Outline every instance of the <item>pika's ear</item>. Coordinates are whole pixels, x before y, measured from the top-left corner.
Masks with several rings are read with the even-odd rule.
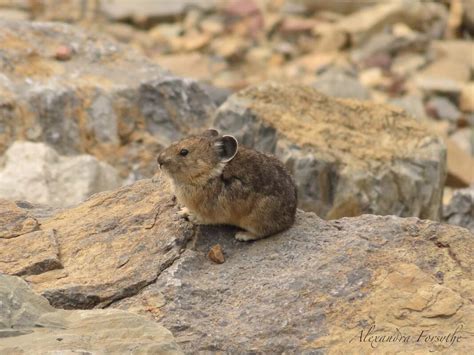
[[[212,137],[216,137],[220,134],[219,133],[217,130],[213,129],[207,129],[209,130],[205,130],[202,134],[202,136],[212,138]]]
[[[218,154],[221,159],[221,162],[225,163],[230,161],[234,158],[237,153],[238,149],[238,143],[235,137],[228,135],[226,135],[216,140],[214,144],[217,149]]]

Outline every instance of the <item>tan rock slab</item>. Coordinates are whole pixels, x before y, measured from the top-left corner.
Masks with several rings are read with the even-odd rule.
[[[15,202],[3,199],[0,199],[0,238],[13,238],[39,229],[39,224],[37,220],[26,211],[19,208]]]
[[[158,178],[156,184],[150,180],[144,180],[117,190],[97,194],[78,206],[61,212],[42,222],[41,231],[13,239],[9,245],[14,256],[10,256],[6,250],[4,255],[6,272],[10,274],[32,274],[30,264],[38,260],[45,262],[51,254],[58,253],[63,270],[54,270],[50,267],[35,270],[38,275],[27,276],[34,290],[43,295],[57,308],[89,308],[106,305],[116,300],[137,293],[146,285],[153,282],[162,270],[169,266],[180,254],[183,247],[194,232],[191,224],[179,218],[176,213],[177,209],[169,191],[169,186]],[[49,233],[54,230],[58,248],[47,248]],[[42,251],[27,258],[23,255],[35,250]],[[26,265],[17,260],[24,256]],[[43,238],[34,241],[39,245],[32,244],[32,238]]]
[[[460,101],[460,106],[461,110],[465,111],[474,112],[474,82],[471,82],[462,87]]]
[[[442,58],[435,61],[424,69],[418,75],[423,78],[443,79],[447,79],[451,80],[455,82],[464,83],[470,80],[470,66],[466,63],[453,58]]]
[[[243,90],[231,96],[219,108],[214,118],[214,126],[225,134],[234,134],[240,143],[277,156],[286,164],[295,178],[298,189],[299,207],[316,213],[323,218],[333,219],[365,213],[391,214],[432,219],[440,219],[442,189],[446,172],[445,148],[441,138],[430,132],[428,126],[406,114],[403,110],[380,104],[355,100],[331,98],[308,86],[266,82]]]
[[[0,273],[22,276],[40,274],[47,271],[62,268],[61,262],[59,258],[59,251],[54,231],[51,230],[47,231],[38,231],[29,233],[9,239],[0,239]]]

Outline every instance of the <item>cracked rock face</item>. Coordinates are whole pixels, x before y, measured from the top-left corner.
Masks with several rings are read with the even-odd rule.
[[[140,316],[127,312],[115,310],[69,311],[58,310],[49,305],[48,301],[44,298],[35,294],[24,281],[16,277],[0,275],[0,344],[0,352],[6,355],[23,354],[70,353],[93,354],[113,353],[154,354],[178,354],[182,353],[170,332],[161,326]]]
[[[380,352],[410,352],[436,350],[468,351],[473,340],[468,330],[474,326],[474,306],[472,299],[474,288],[474,242],[473,235],[464,229],[415,218],[386,217],[369,215],[326,222],[312,214],[299,211],[295,225],[291,229],[276,236],[253,243],[240,243],[232,239],[233,231],[215,227],[201,228],[195,250],[188,250],[152,284],[135,296],[116,303],[116,307],[145,312],[143,305],[157,304],[159,309],[154,316],[171,331],[185,351],[227,351],[233,353],[248,351],[267,353],[352,353],[370,353],[371,344],[359,341],[362,330],[365,335],[373,324],[377,335],[394,334],[397,328],[404,334],[416,337],[423,331],[432,334],[451,333],[459,326],[464,327],[460,334],[464,339],[451,348],[445,343],[431,344],[424,342],[377,344]],[[206,253],[214,244],[220,244],[226,257],[225,264],[216,264],[206,258]]]
[[[2,225],[8,225],[11,232],[6,231],[0,239],[0,272],[25,276],[35,291],[45,296],[53,306],[66,309],[102,307],[114,301],[137,293],[140,289],[154,281],[159,273],[165,269],[177,259],[186,242],[193,234],[192,226],[175,215],[176,209],[170,195],[166,184],[153,183],[149,180],[143,180],[131,186],[127,186],[116,191],[97,194],[77,207],[67,210],[39,223],[27,209],[22,209],[13,203],[2,202],[0,213]],[[25,221],[30,221],[31,228],[25,227]]]
[[[442,192],[446,174],[446,150],[441,140],[420,123],[402,112],[383,105],[352,100],[330,98],[309,87],[278,84],[269,82],[245,89],[231,96],[218,110],[214,119],[214,126],[223,132],[235,135],[240,143],[278,156],[292,172],[298,186],[299,208],[315,212],[323,218],[332,219],[369,213],[385,215],[414,216],[426,219],[438,220],[440,216]]]
[[[154,181],[144,180],[118,190],[98,194],[76,207],[48,216],[23,203],[1,203],[0,222],[11,230],[0,238],[0,261],[10,260],[0,266],[0,272],[19,274],[55,306],[61,308],[116,308],[141,314],[160,323],[172,332],[184,352],[205,351],[283,353],[344,353],[373,351],[370,342],[361,340],[361,334],[393,335],[398,331],[413,338],[411,342],[375,344],[382,353],[441,351],[467,353],[471,350],[474,307],[474,239],[472,233],[463,228],[420,219],[370,215],[326,221],[309,212],[298,211],[294,227],[282,233],[253,243],[238,242],[232,237],[236,230],[230,227],[209,226],[196,228],[177,216],[178,207],[173,200],[168,184],[159,177]],[[33,236],[44,247],[48,236],[55,239],[55,243],[37,258],[45,260],[53,254],[59,263],[49,270],[34,268],[38,261],[14,253],[6,242],[15,243],[15,248],[33,248]],[[457,330],[462,339],[455,344],[414,341],[421,334],[446,335]],[[219,265],[208,259],[208,251],[217,244],[221,246],[226,261]],[[30,218],[32,228],[22,226]],[[6,271],[5,264],[15,269]],[[187,243],[195,235],[195,243]]]
[[[69,25],[57,23],[23,22],[0,21],[0,41],[2,45],[0,56],[0,155],[16,140],[26,140],[46,143],[64,155],[91,154],[119,169],[123,176],[130,174],[133,178],[153,175],[155,156],[164,146],[196,129],[208,126],[210,117],[216,108],[211,100],[195,81],[173,76],[133,50],[111,40]],[[57,60],[57,52],[65,47],[70,54],[66,60]]]

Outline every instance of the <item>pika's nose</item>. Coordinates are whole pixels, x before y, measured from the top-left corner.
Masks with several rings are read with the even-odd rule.
[[[163,167],[161,166],[167,162],[166,158],[165,160],[165,155],[162,153],[161,152],[158,156],[157,161],[160,168]]]

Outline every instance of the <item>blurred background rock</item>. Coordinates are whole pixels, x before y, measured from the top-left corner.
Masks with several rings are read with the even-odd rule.
[[[426,129],[426,136],[440,135],[443,140],[432,157],[421,164],[418,158],[425,142],[408,129],[403,141],[409,146],[407,159],[413,167],[395,171],[396,160],[403,160],[400,155],[388,158],[385,172],[378,174],[368,169],[368,179],[358,177],[351,180],[354,190],[335,191],[333,196],[323,196],[314,186],[338,186],[346,165],[339,153],[345,149],[350,162],[350,149],[342,145],[344,138],[332,141],[316,141],[302,148],[302,142],[288,137],[275,122],[261,115],[254,122],[266,122],[257,135],[260,142],[266,139],[267,149],[294,164],[295,154],[292,144],[301,149],[297,160],[307,165],[292,165],[293,172],[301,175],[298,181],[303,208],[313,210],[327,218],[364,213],[408,215],[436,219],[444,214],[449,221],[467,226],[466,217],[453,218],[453,211],[466,210],[466,198],[450,199],[461,187],[463,196],[472,196],[474,174],[474,0],[432,1],[206,0],[61,0],[0,0],[0,42],[0,154],[5,154],[16,139],[47,143],[63,155],[90,154],[116,168],[122,183],[153,175],[155,154],[172,140],[197,129],[214,124],[244,137],[243,114],[235,122],[225,117],[237,101],[241,110],[251,109],[236,99],[226,99],[240,90],[271,80],[289,85],[304,85],[336,98],[364,100],[389,105],[400,114],[395,121],[413,117]],[[381,142],[381,136],[390,137],[390,123],[364,144],[376,151],[390,148],[390,141]],[[312,126],[335,131],[344,121],[327,126],[325,120],[307,113],[301,106],[301,121],[310,118]],[[358,126],[356,119],[361,112],[355,109],[347,116],[357,133],[364,135],[365,117]],[[21,24],[33,20],[71,23],[79,28],[73,30],[56,23],[45,27]],[[371,189],[375,192],[352,199],[337,197]],[[473,203],[464,214],[474,219]],[[330,100],[328,113],[340,105]],[[429,167],[434,170],[423,178],[421,172]],[[259,147],[247,134],[247,144]],[[376,110],[369,107],[368,116],[374,117]],[[402,135],[396,121],[393,130]],[[310,163],[303,156],[309,156],[316,162]],[[425,212],[428,205],[437,212]],[[281,150],[283,140],[288,147]]]
[[[38,351],[123,353],[137,350],[144,353],[190,353],[198,351],[286,353],[352,353],[364,345],[348,341],[373,322],[383,331],[399,329],[405,334],[450,332],[465,324],[459,344],[381,343],[385,352],[399,353],[449,350],[467,354],[472,348],[467,327],[472,330],[474,191],[474,0],[429,1],[393,0],[0,0],[0,273],[23,277],[0,276],[0,300],[7,312],[0,312],[0,354]],[[232,239],[233,228],[195,227],[177,216],[169,185],[162,178],[145,179],[157,173],[156,155],[173,140],[211,126],[237,137],[241,143],[278,156],[296,177],[300,208],[314,213],[298,212],[295,225],[288,231],[257,243],[243,244]],[[217,245],[225,254],[225,263],[219,266],[206,259],[209,249]]]

